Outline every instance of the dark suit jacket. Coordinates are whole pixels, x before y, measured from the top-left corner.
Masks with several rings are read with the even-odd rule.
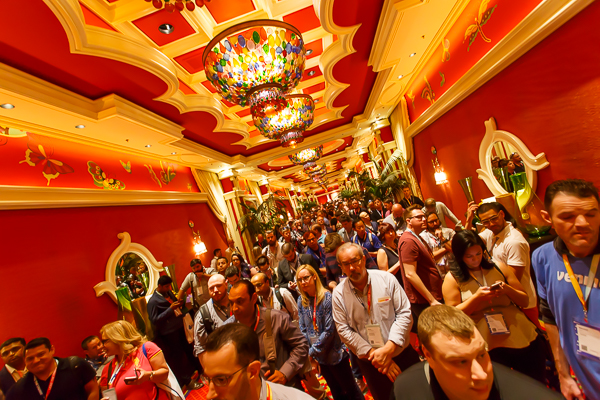
[[[153,325],[155,333],[159,335],[165,335],[176,331],[183,328],[183,314],[177,317],[174,310],[170,308],[171,303],[162,296],[158,292],[154,292],[148,303],[148,312],[150,320]],[[176,300],[174,294],[172,298],[175,302]]]
[[[5,395],[11,387],[15,384],[15,381],[11,374],[10,374],[7,369],[5,365],[0,371],[0,388]]]
[[[386,211],[383,207],[381,211],[380,211],[376,209],[372,210],[371,214],[370,212],[370,217],[372,222],[376,222],[380,220],[380,219],[384,219]]]
[[[361,207],[360,208],[357,214],[354,209],[350,209],[348,213],[349,216],[354,220],[359,220],[359,214],[364,211],[368,211],[367,210]]]
[[[295,277],[294,273],[291,270],[288,260],[284,258],[279,262],[277,274],[278,275],[278,279],[277,283],[280,288],[284,288],[289,289],[289,282],[293,282]],[[309,254],[298,254],[299,259],[300,261],[298,265],[302,265],[306,264],[310,265],[314,268],[322,282],[324,282],[324,279],[319,269],[320,263],[317,259],[316,261],[313,256]],[[296,291],[291,290],[293,295]]]

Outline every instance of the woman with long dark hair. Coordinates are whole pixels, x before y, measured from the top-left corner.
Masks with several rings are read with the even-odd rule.
[[[384,222],[379,225],[379,233],[378,237],[382,243],[382,247],[377,252],[377,260],[378,268],[381,270],[387,271],[394,275],[396,275],[400,267],[399,256],[397,250],[398,246],[396,241],[397,237],[396,231],[392,225]],[[399,281],[402,286],[403,284],[402,279],[400,277]]]
[[[249,264],[247,264],[242,255],[237,253],[234,253],[231,258],[231,264],[237,268],[241,273],[241,277],[244,278],[251,278],[251,268]]]
[[[509,267],[502,263],[493,261],[486,252],[483,240],[472,231],[464,230],[455,235],[452,240],[452,249],[456,261],[451,264],[450,273],[446,275],[443,285],[443,296],[446,304],[457,307],[472,318],[488,345],[489,353],[492,360],[521,372],[539,381],[544,383],[545,361],[543,345],[534,325],[519,308],[528,305],[528,297],[519,281]]]

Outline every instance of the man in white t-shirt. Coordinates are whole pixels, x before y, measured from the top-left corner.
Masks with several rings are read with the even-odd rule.
[[[262,254],[268,257],[271,269],[276,271],[280,261],[284,258],[281,249],[282,245],[277,240],[273,231],[265,232],[268,245],[263,249]]]
[[[535,289],[530,274],[530,248],[528,243],[520,231],[515,228],[512,223],[506,221],[506,216],[502,206],[498,203],[493,202],[480,205],[476,211],[482,225],[487,228],[479,234],[486,244],[487,249],[493,259],[504,263],[511,267],[517,278],[518,278],[529,297],[529,302],[527,306],[523,311],[534,324],[539,325],[538,319],[537,298]],[[470,211],[467,220],[473,219]],[[470,207],[471,210],[476,207]]]

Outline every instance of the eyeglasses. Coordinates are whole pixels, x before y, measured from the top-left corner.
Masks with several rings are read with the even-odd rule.
[[[310,275],[302,278],[298,278],[297,281],[302,284],[307,283],[312,279],[312,275]]]
[[[219,375],[212,378],[210,378],[203,374],[199,377],[204,385],[209,386],[211,381],[217,387],[223,387],[228,385],[233,376],[247,367],[249,365],[244,366],[233,373],[227,376],[225,375]]]
[[[344,268],[352,266],[353,267],[355,267],[359,265],[362,260],[362,257],[348,261],[350,262],[340,263],[340,266]]]
[[[426,216],[424,215],[415,215],[417,216],[413,216],[408,219],[414,219],[425,220],[426,218]]]
[[[499,214],[496,214],[496,215],[489,218],[485,220],[482,220],[480,221],[482,225],[487,225],[491,223],[492,221],[496,221],[499,217]]]

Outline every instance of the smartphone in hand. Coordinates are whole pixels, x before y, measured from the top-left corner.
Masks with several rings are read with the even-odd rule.
[[[498,282],[496,283],[495,283],[490,286],[490,290],[496,290],[500,289],[502,282]]]

